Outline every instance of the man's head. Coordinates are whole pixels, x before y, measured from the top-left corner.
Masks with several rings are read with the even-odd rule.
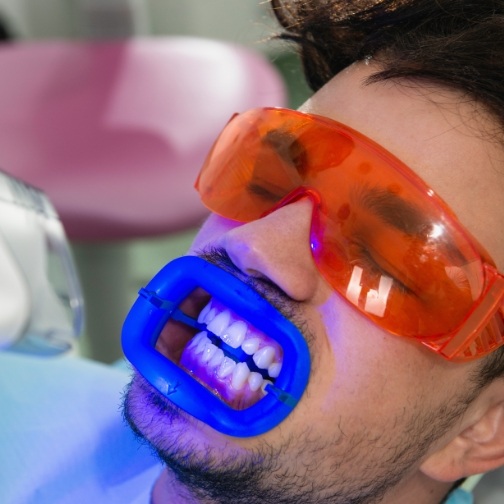
[[[504,87],[502,78],[504,54],[504,4],[501,0],[477,2],[462,0],[435,1],[429,0],[359,0],[348,2],[337,0],[322,2],[317,0],[299,1],[272,0],[273,11],[285,31],[280,37],[298,44],[307,80],[313,90],[317,91],[336,75],[354,62],[373,62],[373,68],[368,77],[368,83],[392,81],[407,87],[414,82],[428,99],[430,89],[449,90],[454,93],[452,106],[466,103],[466,113],[481,120],[486,126],[474,124],[471,135],[486,138],[489,142],[502,146],[504,141]],[[504,349],[485,362],[481,375],[481,384],[504,374]],[[483,183],[476,180],[479,167],[469,167],[469,183]],[[485,226],[495,240],[500,239],[497,249],[502,252],[502,233],[495,233]],[[500,185],[504,169],[496,161],[497,180]],[[402,160],[401,153],[392,151]],[[486,198],[476,202],[482,205]],[[463,115],[458,120],[466,120]]]
[[[326,281],[314,261],[310,243],[314,201],[301,197],[251,222],[242,223],[213,215],[207,220],[190,251],[234,274],[258,291],[301,330],[311,352],[311,375],[304,395],[288,417],[272,430],[252,438],[233,438],[220,433],[180,411],[137,376],[128,393],[126,414],[135,429],[151,442],[183,487],[179,492],[187,502],[198,498],[205,502],[256,502],[337,503],[406,502],[414,494],[416,503],[438,503],[453,482],[468,475],[492,469],[504,463],[504,381],[490,374],[499,374],[502,350],[482,359],[460,363],[448,361],[411,339],[394,336],[356,310]],[[504,271],[503,194],[504,186],[504,155],[501,126],[493,99],[477,97],[470,89],[450,80],[451,69],[443,79],[417,71],[429,53],[421,58],[413,49],[432,42],[436,31],[439,47],[443,38],[480,42],[473,32],[482,25],[490,25],[464,10],[448,13],[445,6],[473,2],[415,2],[382,2],[362,16],[355,1],[352,12],[343,12],[350,3],[315,2],[275,2],[276,11],[290,35],[305,44],[305,60],[317,93],[301,107],[303,111],[336,120],[371,138],[406,164],[443,198],[467,229],[489,253],[500,271]],[[186,351],[201,362],[193,374],[204,383],[221,369],[188,344]],[[504,5],[500,2],[478,2],[474,9],[502,16],[491,23],[504,39]],[[423,21],[432,25],[423,38],[412,38],[409,49],[397,49]],[[471,76],[473,89],[479,87],[489,70],[469,68],[461,72]],[[409,64],[411,74],[395,66],[395,60]],[[232,378],[226,377],[226,388],[233,394]],[[438,18],[438,27],[431,18],[444,12],[447,18]],[[227,310],[219,304],[213,317]],[[494,61],[496,72],[502,58]]]

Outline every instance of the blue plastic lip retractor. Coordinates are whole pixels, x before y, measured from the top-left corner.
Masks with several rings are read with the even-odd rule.
[[[237,437],[249,437],[262,434],[274,428],[289,415],[300,399],[307,385],[310,372],[310,354],[305,340],[298,328],[254,290],[233,275],[202,259],[194,256],[185,256],[168,263],[140,292],[125,321],[122,332],[122,345],[126,357],[142,376],[162,394],[184,411],[222,433]],[[247,409],[235,410],[177,365],[159,353],[155,348],[156,341],[169,319],[182,320],[185,316],[177,306],[197,288],[201,288],[238,315],[277,342],[283,349],[283,363],[281,371],[274,384],[267,384],[265,397]]]

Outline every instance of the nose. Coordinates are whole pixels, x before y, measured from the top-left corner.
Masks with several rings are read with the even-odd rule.
[[[275,284],[294,300],[305,301],[313,297],[317,291],[321,278],[315,265],[310,250],[310,228],[313,208],[313,204],[309,198],[303,198],[278,209],[262,218],[242,225],[229,230],[220,237],[218,245],[224,248],[236,266],[245,273],[254,277],[267,279]]]

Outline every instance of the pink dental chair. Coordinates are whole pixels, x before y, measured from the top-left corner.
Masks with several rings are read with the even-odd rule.
[[[187,37],[132,39],[115,42],[77,42],[59,41],[0,45],[0,167],[43,190],[54,203],[69,237],[76,246],[87,308],[87,332],[93,357],[109,362],[120,356],[119,337],[121,322],[131,300],[125,298],[129,265],[125,240],[166,235],[198,226],[207,214],[192,187],[200,166],[215,137],[233,113],[259,106],[284,106],[286,100],[284,84],[279,74],[265,58],[249,50],[226,43]],[[112,253],[106,248],[115,241]]]

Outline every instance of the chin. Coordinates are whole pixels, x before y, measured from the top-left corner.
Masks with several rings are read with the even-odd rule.
[[[190,442],[192,446],[191,450],[198,451],[198,446],[206,452],[212,446],[220,450],[235,439],[222,434],[196,419],[175,405],[161,394],[153,387],[139,374],[135,372],[126,392],[123,407],[123,413],[126,420],[137,436],[146,441],[164,458],[162,454],[167,451],[174,451]]]

